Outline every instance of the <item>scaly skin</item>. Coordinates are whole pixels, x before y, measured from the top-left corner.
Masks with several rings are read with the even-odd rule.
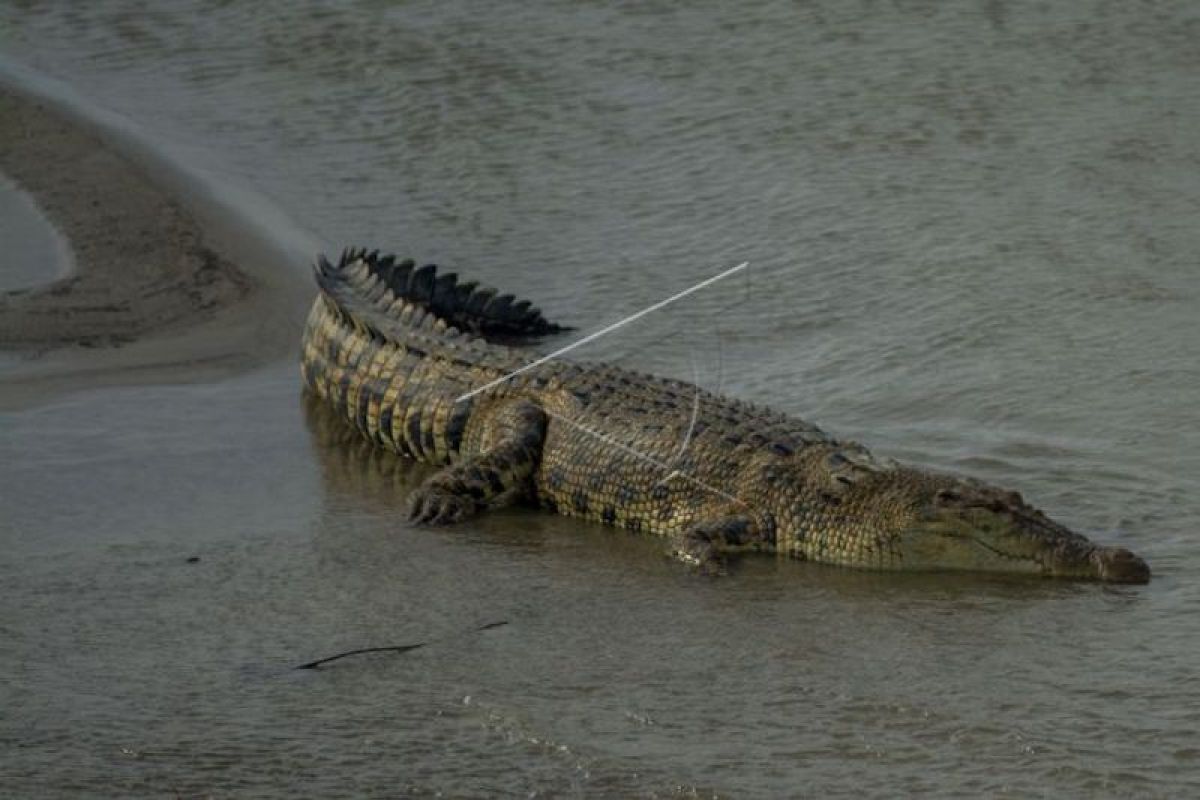
[[[457,282],[455,277],[361,251],[347,251],[336,267],[321,259],[316,272],[320,290],[303,337],[302,371],[308,387],[378,445],[443,468],[412,495],[411,516],[424,524],[451,524],[493,507],[524,500],[559,513],[668,537],[675,556],[706,571],[718,570],[727,553],[763,550],[830,564],[888,570],[971,570],[1143,583],[1150,574],[1145,562],[1125,549],[1095,545],[1026,504],[1019,495],[969,479],[929,472],[878,458],[858,443],[836,440],[813,425],[764,408],[705,392],[692,385],[598,364],[550,361],[460,402],[457,398],[535,360],[532,354],[498,341],[559,331],[527,303]]]

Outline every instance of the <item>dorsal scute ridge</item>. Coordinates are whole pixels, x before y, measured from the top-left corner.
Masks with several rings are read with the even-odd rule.
[[[322,256],[318,259],[317,278],[324,290],[351,313],[365,306],[398,322],[403,305],[398,300],[414,304],[429,314],[443,321],[447,333],[455,330],[481,336],[486,339],[542,336],[568,330],[547,320],[531,302],[470,281],[460,281],[455,272],[440,273],[434,264],[419,267],[410,259],[399,261],[392,255],[381,256],[377,250],[368,252],[365,248],[346,248],[336,266]],[[423,320],[425,313],[415,319]]]

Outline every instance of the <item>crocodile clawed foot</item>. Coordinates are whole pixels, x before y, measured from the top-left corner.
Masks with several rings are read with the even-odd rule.
[[[433,525],[447,525],[459,522],[475,512],[475,504],[471,498],[429,488],[422,488],[414,492],[410,501],[409,520],[418,524]]]
[[[709,543],[700,543],[688,542],[680,546],[675,547],[671,553],[673,558],[684,563],[698,574],[709,577],[720,577],[728,574],[727,567],[725,561]]]
[[[698,573],[711,577],[728,575],[726,557],[764,544],[766,539],[763,529],[755,521],[739,512],[725,516],[704,520],[693,526],[674,535],[672,545],[672,556],[690,566]]]

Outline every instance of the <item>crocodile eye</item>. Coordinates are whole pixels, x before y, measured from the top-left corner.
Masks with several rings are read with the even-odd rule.
[[[935,496],[935,500],[940,503],[954,503],[962,500],[961,494],[952,490],[944,489],[938,491]]]

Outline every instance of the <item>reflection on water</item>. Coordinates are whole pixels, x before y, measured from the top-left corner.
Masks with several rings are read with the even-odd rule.
[[[311,435],[313,457],[321,468],[327,502],[338,508],[360,507],[395,514],[404,509],[408,494],[431,472],[430,468],[373,444],[339,414],[306,390],[300,398],[305,423]]]

